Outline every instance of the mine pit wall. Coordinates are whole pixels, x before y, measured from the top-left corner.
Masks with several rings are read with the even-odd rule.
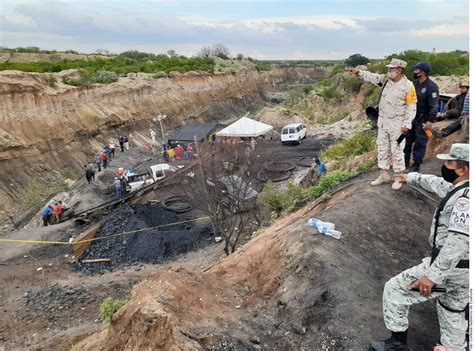
[[[264,93],[265,87],[297,82],[306,76],[318,80],[327,75],[324,70],[311,67],[286,67],[259,74],[255,69],[234,74],[222,74],[214,75],[192,72],[163,79],[143,78],[121,78],[116,83],[75,88],[59,82],[53,87],[49,86],[45,74],[4,71],[0,73],[0,197],[16,201],[23,188],[33,181],[46,186],[61,176],[61,172],[67,167],[80,171],[84,163],[92,160],[94,151],[109,138],[114,137],[123,132],[133,136],[148,135],[148,130],[151,126],[160,134],[159,127],[151,121],[151,117],[160,113],[168,115],[165,124],[167,130],[181,126],[187,122],[191,123],[228,120],[262,104],[265,98]]]

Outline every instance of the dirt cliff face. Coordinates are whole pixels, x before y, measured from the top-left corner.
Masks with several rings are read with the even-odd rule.
[[[126,77],[113,84],[75,87],[61,83],[60,74],[55,84],[48,78],[52,75],[11,71],[0,72],[0,105],[1,109],[0,144],[0,198],[6,198],[8,204],[22,199],[18,196],[32,182],[48,186],[64,177],[65,167],[79,171],[84,163],[93,161],[93,155],[102,143],[123,133],[128,134],[132,145],[143,143],[150,127],[160,130],[150,119],[159,113],[166,113],[165,130],[170,130],[188,122],[195,122],[227,120],[263,103],[265,87],[297,81],[304,77],[321,78],[325,71],[309,67],[286,67],[262,73],[253,70],[245,71],[235,75],[229,74],[208,75],[204,73],[190,72],[186,74],[174,74],[173,78],[157,79],[142,77],[138,78]]]

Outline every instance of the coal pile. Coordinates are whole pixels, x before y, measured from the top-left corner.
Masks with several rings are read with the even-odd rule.
[[[145,205],[139,204],[135,205],[125,204],[111,213],[103,220],[103,224],[95,237],[102,237],[114,234],[170,224],[170,225],[137,233],[109,238],[92,242],[91,246],[81,257],[79,261],[75,263],[74,268],[86,274],[94,274],[120,267],[143,263],[159,263],[183,253],[200,248],[213,242],[211,226],[208,221],[204,220],[178,224],[174,224],[203,216],[196,210],[180,214],[169,211],[158,205]],[[80,261],[87,259],[99,259],[108,258],[111,262],[103,263],[81,263]]]

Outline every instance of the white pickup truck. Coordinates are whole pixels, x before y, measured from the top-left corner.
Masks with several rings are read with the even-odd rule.
[[[146,185],[148,185],[165,178],[167,174],[171,172],[175,172],[178,168],[165,163],[154,165],[148,168],[147,172],[139,173],[135,173],[128,171],[125,176],[127,177],[127,192],[133,192]]]

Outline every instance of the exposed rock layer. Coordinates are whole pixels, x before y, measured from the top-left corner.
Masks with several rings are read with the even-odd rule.
[[[90,162],[96,149],[110,138],[116,138],[120,132],[127,133],[134,140],[142,140],[149,127],[160,128],[151,121],[152,116],[163,113],[169,116],[165,123],[166,131],[188,122],[227,120],[261,104],[264,99],[264,87],[297,81],[304,77],[321,78],[325,71],[311,67],[286,67],[262,73],[252,70],[245,71],[238,74],[223,74],[211,75],[203,73],[184,74],[162,79],[126,77],[110,85],[96,85],[85,87],[75,87],[61,83],[60,74],[57,84],[48,80],[49,74],[28,73],[16,71],[0,71],[0,112],[0,197],[17,198],[22,189],[33,181],[46,185],[58,178],[66,166],[78,170],[86,162]]]

